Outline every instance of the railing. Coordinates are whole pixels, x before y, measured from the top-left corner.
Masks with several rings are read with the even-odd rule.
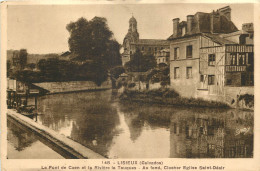
[[[230,65],[226,66],[226,72],[242,72],[246,71],[246,66],[239,66],[233,65]]]

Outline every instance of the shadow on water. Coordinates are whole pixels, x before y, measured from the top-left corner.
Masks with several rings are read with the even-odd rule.
[[[170,129],[170,157],[175,158],[246,158],[253,157],[253,131],[254,127],[253,125],[254,121],[253,112],[249,111],[203,108],[195,108],[187,109],[168,106],[155,105],[151,106],[137,103],[127,104],[121,104],[121,110],[125,115],[126,121],[131,133],[131,138],[136,139],[141,135],[145,123],[150,125],[152,129],[165,127]]]
[[[43,158],[48,159],[52,159],[63,158],[72,159],[77,157],[73,156],[69,153],[63,149],[62,149],[52,142],[43,137],[39,134],[35,132],[14,120],[10,118],[9,117],[7,122],[8,132],[7,136],[8,144],[8,158],[16,159],[20,158],[37,159],[35,158],[41,159]]]
[[[157,105],[150,105],[134,103],[120,103],[111,95],[111,91],[101,91],[97,92],[86,92],[66,94],[59,94],[44,96],[38,99],[39,113],[38,122],[53,129],[58,132],[84,145],[101,154],[110,158],[158,158],[162,157],[183,158],[244,158],[253,156],[253,112],[246,111],[199,108],[188,109],[183,107],[177,107]]]

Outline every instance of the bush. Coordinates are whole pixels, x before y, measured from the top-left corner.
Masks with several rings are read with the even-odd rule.
[[[245,105],[251,107],[255,106],[254,105],[254,95],[246,94],[242,94],[244,95],[240,95],[238,100],[240,101],[243,100],[245,101]]]
[[[132,88],[136,86],[136,84],[134,83],[129,83],[128,86],[128,88]]]

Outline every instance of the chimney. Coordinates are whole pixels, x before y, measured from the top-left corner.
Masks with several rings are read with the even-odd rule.
[[[188,15],[187,18],[187,29],[186,33],[188,34],[192,34],[193,25],[194,19],[194,15]]]
[[[221,31],[221,24],[220,17],[219,13],[218,13],[214,11],[211,13],[210,20],[210,32],[213,33],[220,33]]]
[[[173,37],[177,37],[179,34],[179,20],[181,19],[177,18],[175,18],[171,21],[173,21]]]
[[[231,8],[228,6],[221,8],[216,11],[220,13],[218,14],[225,16],[230,22],[231,18]]]

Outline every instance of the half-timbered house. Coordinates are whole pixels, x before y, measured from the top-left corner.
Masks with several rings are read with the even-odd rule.
[[[179,23],[179,19],[173,19],[173,34],[168,39],[170,42],[170,71],[171,87],[177,91],[181,96],[190,97],[198,97],[213,100],[225,100],[228,93],[226,87],[232,87],[253,86],[254,82],[254,72],[253,31],[253,24],[249,23],[242,26],[242,30],[238,30],[231,20],[231,10],[229,7],[225,7],[211,13],[203,13],[199,12],[194,15],[188,15],[186,25]]]

